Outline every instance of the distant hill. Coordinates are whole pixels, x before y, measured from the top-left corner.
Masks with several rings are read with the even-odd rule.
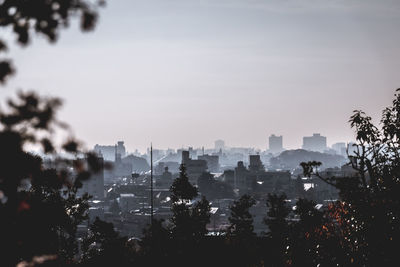
[[[283,169],[292,170],[300,167],[300,162],[314,161],[318,161],[322,163],[322,169],[328,168],[339,167],[346,163],[347,161],[345,157],[339,155],[335,155],[324,153],[309,151],[301,149],[295,150],[287,150],[281,153],[279,156],[273,157],[270,160],[270,164],[272,168],[279,169]]]
[[[128,155],[122,159],[122,162],[126,164],[131,164],[132,166],[132,171],[135,172],[139,172],[148,171],[150,170],[150,166],[146,159],[141,157],[139,157],[132,155]]]

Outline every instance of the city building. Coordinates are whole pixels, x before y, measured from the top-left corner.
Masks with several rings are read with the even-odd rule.
[[[215,145],[214,147],[216,151],[219,151],[225,149],[225,142],[222,140],[217,140],[215,141]]]
[[[125,157],[126,153],[126,149],[123,141],[118,141],[116,145],[102,145],[96,144],[94,147],[94,151],[98,154],[102,156],[104,160],[109,161],[115,161],[116,159],[116,155],[119,154],[122,158]]]
[[[89,179],[82,181],[82,187],[78,190],[78,195],[82,195],[85,193],[87,193],[95,199],[99,199],[100,200],[104,198],[104,161],[102,157],[98,157],[97,160],[100,167],[98,172],[92,174]]]
[[[250,155],[249,158],[250,163],[249,166],[249,171],[254,172],[258,172],[265,171],[265,169],[260,158],[260,155]]]
[[[197,159],[201,160],[205,160],[207,163],[208,171],[214,173],[220,172],[219,171],[220,168],[219,163],[219,156],[217,155],[201,155],[197,157],[199,158]]]
[[[161,175],[164,173],[166,166],[170,172],[173,173],[179,173],[179,168],[180,164],[177,162],[171,161],[168,161],[164,162],[159,162],[154,168],[154,173],[157,175]]]
[[[244,165],[243,161],[238,161],[237,163],[237,167],[235,167],[234,177],[235,181],[235,188],[242,192],[246,193],[247,191],[247,179],[249,172],[245,166]]]
[[[223,176],[224,183],[225,182],[229,184],[234,188],[235,188],[235,175],[234,170],[225,170],[222,176]]]
[[[302,148],[305,150],[320,152],[322,152],[327,149],[327,138],[323,136],[322,136],[318,133],[314,133],[313,136],[305,137],[303,137],[303,144]]]
[[[168,167],[164,167],[164,171],[161,175],[157,175],[156,178],[156,186],[159,188],[169,188],[171,185],[173,181],[173,177],[171,172],[170,172]]]
[[[191,183],[196,184],[197,184],[197,180],[199,176],[203,173],[207,171],[208,167],[207,166],[207,161],[198,159],[197,160],[191,159],[189,155],[189,151],[182,150],[182,164],[184,164],[186,171],[187,174]]]
[[[279,153],[283,151],[283,137],[281,136],[277,136],[273,134],[269,137],[269,152],[273,154]]]
[[[335,150],[335,151],[337,154],[345,156],[346,154],[346,150],[347,146],[346,143],[342,142],[337,142],[339,143],[336,143],[332,145],[332,149]]]

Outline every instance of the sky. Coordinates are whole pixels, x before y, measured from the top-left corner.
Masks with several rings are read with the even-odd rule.
[[[106,7],[100,10],[100,19],[95,32],[82,34],[76,22],[62,32],[57,44],[51,44],[38,35],[26,49],[12,44],[7,56],[13,58],[18,72],[0,91],[1,100],[14,95],[17,89],[34,89],[45,95],[58,96],[65,101],[59,117],[70,125],[74,133],[89,149],[96,144],[114,144],[119,140],[124,140],[128,150],[133,151],[136,147],[143,152],[152,141],[155,148],[212,147],[215,140],[223,138],[228,146],[266,148],[269,134],[283,135],[284,148],[300,148],[302,137],[320,133],[328,138],[328,144],[354,140],[354,134],[347,122],[354,109],[363,109],[378,122],[382,109],[390,105],[396,88],[400,88],[400,0],[217,0],[109,0]]]

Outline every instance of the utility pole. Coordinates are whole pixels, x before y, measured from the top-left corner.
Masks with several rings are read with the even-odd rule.
[[[153,155],[152,144],[151,142],[150,158],[151,162],[151,166],[150,186],[150,193],[151,215],[151,227],[153,224]]]

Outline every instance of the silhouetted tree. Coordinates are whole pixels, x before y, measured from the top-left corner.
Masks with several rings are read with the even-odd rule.
[[[171,260],[170,257],[174,248],[172,246],[171,238],[171,233],[169,229],[164,225],[164,220],[160,220],[154,219],[151,225],[144,229],[142,241],[140,242],[141,246],[142,261],[140,262],[144,265],[154,266],[162,264],[167,264]]]
[[[200,243],[207,232],[206,226],[210,220],[210,203],[203,197],[199,201],[194,201],[194,198],[197,197],[197,188],[190,183],[183,163],[180,167],[180,172],[179,177],[175,179],[171,187],[172,210],[173,214],[171,220],[171,231],[172,239],[176,249],[175,253],[177,258],[183,261],[182,263],[193,254],[196,255],[195,247]]]
[[[317,254],[324,249],[323,247],[324,239],[322,231],[323,219],[323,212],[319,211],[315,208],[316,204],[314,201],[305,199],[299,199],[296,204],[294,213],[298,215],[300,220],[292,225],[292,228],[290,240],[291,241],[287,248],[287,252],[289,255],[291,263],[296,266],[316,266],[321,263],[319,258],[321,254]]]
[[[130,266],[131,262],[130,259],[134,257],[134,252],[129,249],[128,241],[126,237],[120,237],[118,233],[114,229],[113,223],[104,222],[97,217],[91,226],[87,237],[85,237],[82,243],[82,257],[81,264],[88,266],[109,266],[113,265],[122,266]]]
[[[240,200],[236,200],[230,208],[231,214],[229,218],[230,226],[228,230],[229,235],[238,239],[243,240],[251,238],[255,236],[253,222],[253,217],[249,210],[255,204],[255,200],[249,195],[245,194],[238,199]]]
[[[315,162],[303,163],[305,174],[316,176],[339,190],[340,200],[331,206],[329,211],[338,226],[335,233],[341,241],[341,245],[348,257],[343,257],[346,265],[353,264],[359,266],[375,266],[379,265],[392,266],[397,264],[397,248],[400,244],[400,188],[400,89],[397,89],[392,105],[383,111],[380,128],[374,125],[371,118],[361,111],[356,109],[350,119],[351,127],[355,129],[357,142],[351,150],[355,150],[349,157],[349,163],[354,170],[354,174],[344,177],[322,177],[317,171]]]
[[[55,42],[62,27],[67,27],[70,23],[71,17],[80,16],[80,26],[83,31],[88,31],[93,29],[98,18],[97,8],[106,2],[101,0],[96,2],[85,0],[5,0],[0,3],[0,27],[5,28],[9,28],[16,37],[19,44],[25,46],[29,43],[33,31],[45,37],[51,42]],[[14,73],[15,69],[10,59],[2,59],[0,62],[0,82],[4,82],[8,76]],[[4,40],[0,40],[0,52],[4,52],[8,49]]]
[[[88,179],[92,171],[99,171],[97,157],[91,154],[86,155],[85,159],[70,160],[57,157],[56,152],[62,151],[76,156],[80,149],[80,144],[71,137],[60,147],[53,144],[53,135],[56,130],[67,130],[66,125],[56,120],[55,114],[61,105],[60,98],[43,98],[32,92],[23,93],[19,92],[17,100],[8,100],[6,110],[0,110],[0,218],[0,234],[2,241],[0,247],[2,253],[1,266],[13,266],[19,261],[34,262],[50,260],[55,261],[60,265],[71,262],[77,250],[76,237],[77,225],[87,218],[87,212],[89,196],[77,197],[77,191],[81,186],[83,180]],[[73,16],[81,16],[81,29],[85,31],[93,28],[97,18],[97,7],[103,4],[82,0],[23,0],[6,0],[0,2],[0,27],[10,29],[11,34],[16,35],[18,44],[25,46],[29,43],[33,32],[43,35],[52,42],[56,40],[61,28],[67,26]],[[0,59],[0,83],[5,82],[6,78],[16,71],[10,59]],[[43,162],[42,158],[26,151],[28,147],[40,147],[43,153],[50,157],[55,166],[50,168]],[[4,40],[0,40],[0,53],[8,50]],[[72,166],[74,173],[69,172]]]
[[[189,181],[184,164],[180,164],[180,169],[179,178],[175,179],[170,189],[171,195],[171,199],[173,203],[180,202],[189,201],[196,197],[198,194],[197,188],[192,185]]]
[[[88,195],[81,198],[76,197],[77,190],[81,185],[81,181],[88,179],[91,171],[98,170],[92,154],[87,156],[89,165],[85,167],[86,158],[73,161],[65,159],[56,158],[54,153],[56,149],[51,140],[53,132],[59,124],[55,118],[55,114],[61,102],[55,98],[41,98],[33,93],[19,93],[17,102],[10,99],[8,112],[0,111],[0,160],[1,164],[0,173],[0,215],[2,219],[0,223],[0,228],[2,239],[1,248],[4,253],[3,262],[7,265],[11,265],[20,260],[28,260],[35,255],[54,254],[62,258],[70,259],[75,250],[75,234],[77,227],[86,217]],[[43,152],[55,158],[54,162],[59,168],[47,168],[40,157],[25,151],[28,145],[40,145]],[[76,141],[70,139],[61,147],[65,152],[76,154],[79,146]],[[74,167],[75,173],[70,173],[70,167]]]
[[[249,195],[246,194],[241,196],[238,200],[236,200],[230,208],[231,214],[229,218],[230,225],[227,230],[227,240],[230,247],[231,253],[230,259],[233,266],[251,266],[259,262],[258,253],[258,248],[256,245],[256,235],[254,231],[253,221],[253,217],[250,212],[250,208],[255,205],[256,201]]]
[[[285,194],[280,195],[272,194],[268,194],[266,205],[267,205],[268,209],[266,218],[264,218],[264,223],[268,226],[269,230],[266,234],[270,240],[273,245],[269,251],[266,251],[266,255],[270,255],[270,258],[265,258],[265,262],[267,262],[274,266],[282,266],[286,263],[287,257],[287,252],[289,244],[290,226],[288,221],[288,217],[290,210],[286,202],[287,198]]]

